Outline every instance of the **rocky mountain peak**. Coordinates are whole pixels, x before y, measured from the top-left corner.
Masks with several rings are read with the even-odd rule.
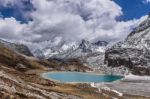
[[[91,44],[90,42],[86,40],[82,40],[81,44],[79,45],[79,49],[82,49],[83,52],[92,52],[90,48],[88,48],[92,45]]]
[[[137,33],[141,33],[143,31],[147,31],[145,30],[149,29],[150,25],[150,17],[148,15],[148,18],[141,23],[140,23],[138,27],[133,30],[128,36],[127,39],[131,37],[132,36]]]
[[[91,43],[90,42],[86,40],[82,40],[82,41],[79,46],[80,46],[80,48],[88,47]]]
[[[104,41],[98,41],[92,44],[94,44],[100,46],[107,46],[108,44],[108,42]]]

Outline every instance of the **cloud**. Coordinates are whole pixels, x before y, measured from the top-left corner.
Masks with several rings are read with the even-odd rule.
[[[0,37],[6,39],[10,39],[13,41],[19,42],[21,41],[30,45],[40,45],[44,46],[43,42],[47,42],[49,40],[54,41],[56,45],[63,42],[67,42],[67,43],[80,41],[83,39],[92,40],[90,41],[103,40],[115,42],[116,41],[123,40],[133,28],[137,26],[139,22],[140,22],[145,19],[146,15],[140,19],[135,19],[127,21],[117,21],[116,18],[121,16],[123,13],[121,7],[111,0],[31,0],[31,2],[35,10],[28,13],[28,15],[33,19],[27,23],[22,24],[18,21],[13,18],[8,18],[0,19],[0,20],[3,24],[0,24]],[[11,3],[11,5],[16,4],[21,4],[16,2],[16,0],[2,0],[6,2],[4,5]]]
[[[6,18],[4,19],[0,18],[0,37],[6,39],[16,39],[17,41],[18,37],[20,40],[20,36],[22,39],[22,34],[23,36],[22,32],[24,25],[21,25],[17,20],[16,22],[15,18]]]
[[[144,0],[141,2],[146,3],[150,3],[150,0]]]
[[[34,6],[36,9],[36,11],[32,13],[32,16],[34,20],[33,26],[31,26],[34,31],[34,33],[42,34],[41,35],[41,40],[48,40],[55,37],[59,36],[66,40],[72,41],[81,39],[95,39],[93,37],[98,34],[99,34],[98,30],[103,29],[110,28],[114,25],[116,17],[122,15],[121,8],[116,4],[112,1],[108,0],[75,0],[48,0],[33,0],[32,2]],[[99,39],[103,38],[101,34],[101,38],[99,38]],[[89,38],[89,36],[93,36],[91,37]],[[107,34],[103,35],[106,36]]]
[[[150,2],[150,0],[145,0],[146,2]]]
[[[115,19],[123,14],[121,7],[114,2],[115,1],[107,0],[56,0],[32,0],[32,4],[36,9],[36,11],[31,14],[33,19],[33,23],[30,26],[30,30],[32,30],[34,34],[42,35],[37,39],[32,39],[35,41],[40,41],[52,39],[56,37],[59,37],[63,39],[61,40],[68,41],[78,41],[82,39],[95,40],[108,40],[106,41],[122,40],[127,34],[136,23],[138,20],[127,21],[127,22],[121,21],[123,22],[115,21],[117,20]]]

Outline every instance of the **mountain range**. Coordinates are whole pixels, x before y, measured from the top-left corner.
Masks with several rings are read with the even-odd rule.
[[[82,63],[87,65],[88,66],[93,68],[94,67],[99,67],[99,65],[103,65],[104,61],[105,50],[107,47],[107,46],[109,43],[105,41],[98,41],[93,43],[89,41],[85,40],[81,40],[83,41],[80,43],[76,43],[68,44],[64,43],[64,44],[58,46],[54,46],[46,47],[40,50],[41,49],[37,49],[33,54],[37,57],[41,59],[41,58],[44,59],[59,59],[63,60],[72,59],[77,59],[81,61]]]
[[[80,43],[72,43],[70,44],[64,43],[57,46],[53,45],[55,46],[47,46],[44,48],[35,50],[33,53],[36,57],[43,58],[56,58],[54,57],[61,58],[75,58],[79,57],[84,56],[89,53],[100,52],[104,52],[105,48],[108,44],[108,42],[104,41],[99,41],[95,43],[92,43],[86,40],[82,40],[82,42]]]

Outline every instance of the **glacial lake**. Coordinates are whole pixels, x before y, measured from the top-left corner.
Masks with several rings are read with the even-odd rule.
[[[42,75],[43,77],[48,79],[57,81],[65,83],[76,82],[74,83],[78,83],[87,82],[85,83],[92,82],[98,83],[101,82],[111,82],[122,79],[123,77],[124,76],[109,75],[101,75],[93,73],[89,73],[75,72],[54,72],[50,73],[45,73]]]

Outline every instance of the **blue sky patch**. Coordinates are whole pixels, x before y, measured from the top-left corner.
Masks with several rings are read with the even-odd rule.
[[[123,15],[118,19],[122,20],[126,20],[124,21],[130,20],[135,18],[136,19],[140,18],[142,16],[147,15],[150,11],[150,3],[145,3],[141,0],[114,0],[118,5],[122,7]]]

